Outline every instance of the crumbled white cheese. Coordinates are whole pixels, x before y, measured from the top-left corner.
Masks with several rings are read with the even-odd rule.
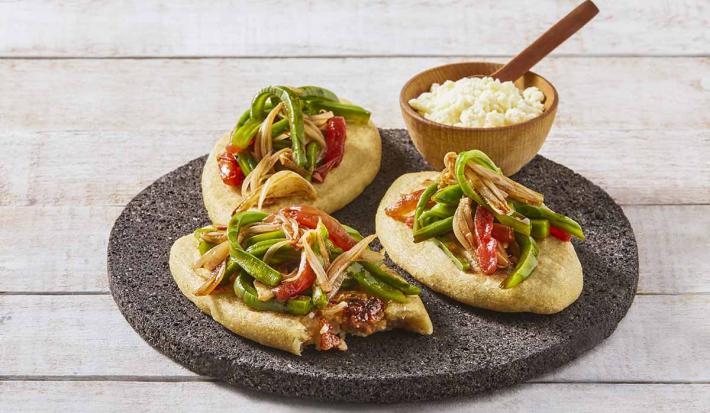
[[[432,84],[430,92],[422,93],[419,97],[410,100],[409,104],[423,116],[432,121],[453,126],[472,127],[494,127],[510,125],[523,122],[541,114],[544,108],[543,103],[544,95],[537,87],[530,87],[521,92],[512,82],[501,82],[490,77],[473,77],[452,81],[448,80],[441,84]]]

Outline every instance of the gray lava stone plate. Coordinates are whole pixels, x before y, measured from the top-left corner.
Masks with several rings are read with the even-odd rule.
[[[588,238],[583,242],[574,241],[584,272],[584,290],[579,300],[557,315],[506,314],[467,307],[423,287],[422,298],[430,314],[434,327],[433,335],[425,336],[399,331],[380,333],[366,338],[350,337],[348,352],[318,352],[310,348],[300,357],[262,346],[232,333],[200,311],[180,293],[169,272],[168,257],[171,244],[179,237],[209,222],[201,200],[200,177],[206,157],[196,159],[159,179],[140,193],[127,205],[112,229],[108,249],[108,273],[111,292],[120,310],[130,324],[149,344],[194,372],[262,392],[306,398],[360,402],[390,402],[437,399],[477,393],[521,382],[566,363],[594,346],[612,333],[632,303],[638,280],[637,247],[632,229],[621,208],[599,187],[565,167],[538,156],[513,178],[545,195],[547,205],[580,221]],[[383,156],[382,168],[375,180],[358,199],[334,216],[365,233],[374,233],[374,215],[380,199],[393,180],[403,173],[430,169],[412,146],[404,130],[382,130]]]

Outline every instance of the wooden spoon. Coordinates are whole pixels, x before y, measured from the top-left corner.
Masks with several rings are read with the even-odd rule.
[[[511,60],[505,65],[491,74],[490,76],[498,79],[502,82],[507,81],[514,81],[526,73],[543,58],[556,48],[580,29],[592,19],[599,11],[595,4],[591,1],[587,0],[573,10],[555,24],[525,49]]]

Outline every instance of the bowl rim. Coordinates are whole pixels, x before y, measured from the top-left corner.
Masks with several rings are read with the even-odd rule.
[[[551,82],[542,76],[532,71],[527,71],[524,75],[531,74],[539,78],[548,84],[552,90],[554,99],[549,109],[543,111],[540,115],[522,122],[509,125],[493,127],[472,127],[448,125],[430,120],[419,114],[404,98],[404,91],[414,80],[434,70],[450,66],[477,64],[491,64],[503,66],[503,64],[493,62],[473,61],[455,62],[432,67],[419,72],[413,76],[401,87],[399,100],[401,109],[408,115],[413,118],[430,126],[460,131],[475,131],[477,132],[509,129],[522,126],[538,120],[556,111],[559,100],[559,96],[557,90]]]

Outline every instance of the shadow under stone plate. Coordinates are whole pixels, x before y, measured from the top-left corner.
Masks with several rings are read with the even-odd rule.
[[[580,222],[588,238],[583,242],[574,241],[584,272],[584,292],[569,308],[556,315],[506,314],[467,307],[423,287],[422,297],[434,324],[434,334],[428,337],[401,331],[379,333],[366,338],[348,337],[348,352],[317,352],[311,347],[300,357],[260,345],[234,334],[197,309],[177,288],[168,269],[169,250],[174,240],[209,222],[201,200],[200,177],[206,157],[198,158],[157,180],[134,198],[118,218],[112,230],[108,248],[108,273],[111,292],[126,320],[152,346],[194,372],[267,393],[328,400],[387,402],[426,400],[472,394],[524,381],[563,364],[593,347],[613,332],[633,301],[638,279],[637,247],[632,229],[622,210],[602,189],[565,167],[537,155],[514,179],[546,195],[546,204]],[[374,233],[374,217],[379,201],[391,183],[403,173],[430,169],[413,147],[405,130],[381,130],[384,157],[381,169],[374,182],[352,203],[333,215],[366,234]]]

